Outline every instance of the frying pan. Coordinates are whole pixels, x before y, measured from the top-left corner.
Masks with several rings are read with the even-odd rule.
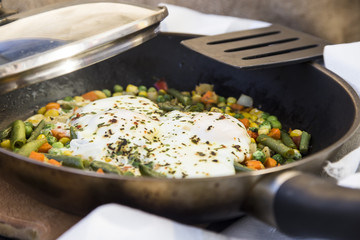
[[[334,152],[354,134],[359,124],[359,98],[349,85],[336,75],[326,70],[318,63],[312,62],[286,66],[249,71],[237,69],[204,57],[181,46],[180,42],[193,36],[173,34],[162,34],[157,37],[137,47],[115,57],[80,70],[4,94],[0,96],[0,128],[4,128],[14,120],[32,115],[34,110],[49,102],[71,95],[78,95],[93,89],[111,88],[115,83],[125,86],[129,83],[137,85],[142,84],[150,86],[159,78],[165,78],[171,87],[184,90],[192,90],[197,83],[204,82],[214,84],[216,92],[225,96],[239,96],[242,92],[254,98],[254,105],[265,111],[275,114],[286,127],[305,129],[312,134],[311,154],[297,162],[275,168],[223,177],[217,177],[197,179],[160,179],[143,177],[139,178],[110,175],[102,175],[65,167],[59,168],[36,162],[0,148],[0,172],[3,178],[33,197],[51,206],[73,213],[84,215],[100,204],[114,202],[130,206],[186,223],[212,222],[234,218],[246,212],[274,225],[287,234],[301,236],[340,238],[352,238],[359,237],[357,226],[360,219],[360,191],[339,187],[333,182],[318,177],[326,160],[331,159]]]

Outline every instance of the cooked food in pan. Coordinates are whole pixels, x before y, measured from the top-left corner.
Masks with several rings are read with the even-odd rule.
[[[243,94],[239,98],[219,96],[210,84],[199,84],[192,92],[182,92],[168,87],[165,81],[159,79],[154,87],[136,86],[130,84],[124,89],[119,85],[114,86],[113,92],[107,89],[90,91],[80,96],[69,97],[50,103],[39,109],[37,113],[24,121],[18,119],[0,133],[1,147],[6,148],[37,161],[58,166],[65,166],[104,173],[134,176],[146,176],[176,178],[188,178],[209,177],[233,175],[238,172],[259,170],[274,167],[301,159],[309,151],[310,133],[297,129],[284,129],[277,117],[253,107],[252,98]]]

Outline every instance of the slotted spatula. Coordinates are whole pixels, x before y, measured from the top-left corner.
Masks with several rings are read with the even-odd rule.
[[[206,56],[227,64],[244,69],[251,69],[278,66],[312,60],[322,57],[324,45],[329,44],[322,39],[297,31],[293,30],[283,26],[274,24],[268,27],[228,33],[217,35],[200,37],[182,41],[181,43],[187,47]]]

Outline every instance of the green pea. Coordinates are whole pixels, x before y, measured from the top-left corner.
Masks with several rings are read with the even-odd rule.
[[[147,87],[143,85],[140,85],[138,88],[139,92],[143,91],[147,91]]]
[[[157,92],[157,91],[154,87],[150,87],[148,90],[148,92]]]
[[[120,85],[116,84],[115,86],[114,84],[114,92],[123,92],[123,87]]]
[[[64,147],[63,143],[59,142],[54,142],[52,145],[53,148],[63,148]]]
[[[28,139],[33,131],[33,128],[31,126],[27,125],[25,125],[25,130],[26,136]]]
[[[111,97],[111,95],[112,95],[110,90],[106,89],[103,89],[102,91],[106,96],[107,97]]]
[[[274,121],[270,121],[270,123],[272,127],[273,128],[277,128],[281,129],[282,127],[282,123],[281,125],[280,121],[276,120]]]
[[[73,97],[69,96],[68,96],[64,98],[64,101],[72,101],[73,99]]]
[[[163,95],[160,95],[158,96],[156,101],[159,102],[165,102],[165,99]]]
[[[221,103],[225,103],[226,101],[225,97],[221,96],[218,97],[218,102]]]
[[[26,136],[28,139],[33,131],[34,127],[32,123],[28,122],[24,122],[25,126]]]
[[[272,115],[271,115],[267,117],[267,120],[271,122],[272,121],[277,121],[278,119],[276,116]]]

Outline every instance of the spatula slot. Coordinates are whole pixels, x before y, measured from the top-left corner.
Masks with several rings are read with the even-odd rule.
[[[279,31],[270,31],[272,32],[267,32],[259,34],[251,35],[240,37],[229,39],[220,40],[216,41],[209,42],[206,44],[210,45],[214,45],[226,43],[245,40],[256,38],[267,36],[278,34],[281,32]]]
[[[280,51],[272,52],[264,54],[260,54],[252,56],[243,57],[242,59],[245,60],[250,60],[255,59],[269,57],[284,54],[293,52],[300,51],[313,48],[318,47],[318,45],[307,45],[309,46],[305,46],[296,48],[288,49]]]
[[[247,46],[236,48],[226,50],[223,52],[235,52],[247,50],[253,49],[257,48],[270,46],[278,44],[286,43],[294,41],[299,40],[299,38],[291,38],[287,39],[279,40],[277,41],[267,42],[260,44],[253,45]]]
[[[182,44],[189,48],[213,59],[232,66],[244,69],[252,69],[285,65],[293,63],[298,63],[317,59],[321,57],[325,46],[327,42],[323,40],[305,33],[299,32],[280,25],[273,24],[267,27],[215,35],[199,37],[182,41]]]

